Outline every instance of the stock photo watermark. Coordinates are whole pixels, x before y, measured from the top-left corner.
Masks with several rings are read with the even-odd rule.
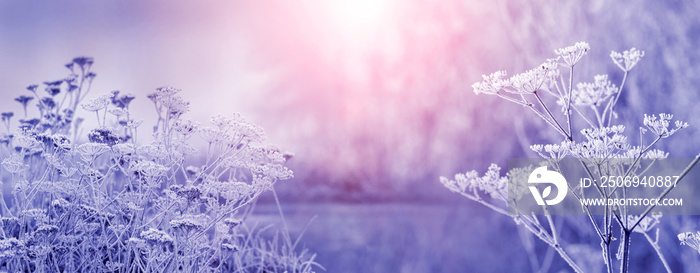
[[[693,196],[697,190],[692,182],[698,175],[691,173],[688,181],[679,182],[679,174],[691,159],[642,159],[638,160],[622,158],[601,160],[591,159],[571,159],[554,161],[544,161],[540,159],[514,159],[509,161],[508,192],[508,212],[512,215],[542,215],[546,214],[559,215],[603,215],[607,212],[617,211],[627,215],[641,214],[648,209],[672,215],[700,214],[700,202],[694,202]]]

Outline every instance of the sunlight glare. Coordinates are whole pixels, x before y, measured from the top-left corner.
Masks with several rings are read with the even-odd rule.
[[[363,36],[371,35],[381,25],[388,15],[387,0],[336,0],[332,2],[332,16],[335,17],[337,28],[345,35],[350,36],[347,38],[359,38]]]

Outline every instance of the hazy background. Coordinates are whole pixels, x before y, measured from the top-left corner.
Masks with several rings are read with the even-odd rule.
[[[307,0],[303,1],[0,1],[0,93],[7,99],[0,103],[0,111],[21,111],[20,105],[9,100],[27,92],[25,86],[67,76],[63,65],[78,55],[95,57],[93,95],[116,90],[138,95],[132,106],[144,120],[155,119],[145,94],[164,84],[179,87],[192,106],[189,116],[205,124],[210,114],[239,112],[264,127],[271,142],[296,155],[290,163],[296,177],[279,185],[278,192],[286,203],[373,203],[389,201],[407,205],[404,210],[393,215],[394,205],[373,210],[338,208],[307,212],[312,215],[328,214],[331,220],[317,219],[317,235],[306,235],[313,251],[319,252],[319,260],[336,271],[361,259],[369,269],[395,268],[381,248],[375,253],[362,246],[355,250],[365,256],[350,258],[344,265],[330,254],[353,244],[321,232],[338,226],[333,217],[359,210],[356,223],[388,221],[355,236],[366,239],[399,226],[409,230],[396,239],[382,242],[390,254],[426,234],[440,234],[440,240],[428,238],[421,251],[435,247],[455,257],[429,257],[424,252],[410,253],[394,263],[406,265],[406,261],[431,261],[412,268],[449,272],[461,268],[498,272],[502,270],[485,265],[489,251],[474,251],[490,241],[472,241],[500,218],[451,193],[439,184],[438,177],[474,169],[484,171],[492,161],[504,166],[509,157],[530,156],[522,147],[559,139],[522,107],[472,92],[471,84],[495,70],[506,70],[512,75],[534,67],[553,55],[553,50],[580,41],[590,42],[591,50],[578,67],[575,81],[592,81],[594,75],[607,73],[618,86],[623,73],[608,58],[611,50],[621,51],[635,47],[647,52],[641,63],[633,69],[620,102],[620,122],[635,133],[644,113],[669,112],[692,126],[660,145],[675,157],[690,157],[700,152],[699,129],[700,43],[700,3],[693,1],[491,1]],[[409,213],[423,203],[442,203],[432,211]],[[512,242],[513,225],[500,232],[512,234],[502,242]],[[437,225],[436,230],[426,229],[426,223]],[[513,263],[528,263],[525,257]],[[696,227],[692,221],[681,226]]]

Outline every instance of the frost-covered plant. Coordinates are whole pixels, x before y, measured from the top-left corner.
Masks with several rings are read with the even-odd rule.
[[[177,88],[163,86],[147,96],[155,106],[158,119],[153,129],[153,139],[148,142],[136,141],[137,131],[142,123],[131,114],[130,104],[136,96],[115,91],[88,99],[89,89],[95,74],[91,70],[93,58],[80,57],[65,66],[72,72],[67,78],[45,83],[43,91],[36,84],[28,87],[31,96],[20,96],[14,99],[22,105],[24,113],[16,132],[10,132],[12,113],[2,113],[8,132],[0,136],[2,147],[2,182],[11,192],[0,191],[0,270],[12,272],[310,272],[317,264],[304,252],[299,255],[291,245],[254,237],[242,222],[250,212],[249,205],[278,181],[292,178],[292,172],[285,167],[286,155],[267,143],[262,128],[247,121],[238,114],[213,116],[209,127],[202,128],[199,124],[183,117],[189,110],[190,104],[181,97]],[[189,145],[193,139],[202,137],[208,145],[206,160],[190,167],[187,159],[197,151]],[[74,115],[82,110],[93,113],[98,126],[86,132],[79,131],[82,120]],[[32,117],[26,108],[33,100],[40,115]],[[272,251],[268,248],[281,245],[287,251]],[[75,141],[86,135],[89,142],[82,143]]]
[[[559,170],[562,158],[574,158],[580,161],[589,178],[595,181],[602,176],[626,176],[644,173],[640,160],[666,158],[668,153],[652,148],[661,140],[671,136],[689,124],[679,121],[672,122],[671,114],[644,115],[643,122],[645,128],[640,128],[639,144],[633,145],[625,133],[625,126],[614,124],[616,116],[615,107],[622,92],[629,72],[644,56],[644,52],[633,48],[622,53],[612,52],[609,56],[624,74],[619,87],[612,83],[607,75],[595,75],[593,83],[579,83],[574,85],[574,68],[591,48],[586,42],[579,42],[572,46],[555,50],[556,56],[534,69],[509,77],[504,70],[483,76],[483,81],[475,83],[473,87],[475,93],[494,95],[529,109],[561,135],[564,139],[557,143],[532,145],[530,149],[543,158],[552,169]],[[475,171],[455,175],[454,179],[440,177],[441,183],[450,190],[482,204],[502,214],[511,216],[516,223],[523,226],[551,247],[577,272],[585,272],[567,251],[568,245],[555,223],[555,216],[548,211],[547,206],[542,206],[542,216],[520,212],[517,201],[528,191],[526,186],[514,184],[516,188],[508,189],[509,181],[526,181],[533,168],[515,168],[509,171],[505,177],[499,176],[500,168],[493,163],[483,177]],[[661,214],[650,214],[655,205],[649,205],[641,215],[628,215],[628,207],[624,205],[604,205],[604,215],[594,215],[589,206],[582,203],[582,208],[600,240],[601,252],[607,272],[614,272],[613,263],[614,244],[618,247],[615,257],[620,261],[619,272],[628,272],[631,233],[635,232],[643,234],[656,253],[666,269],[671,270],[659,247],[658,225]],[[625,197],[626,188],[601,188],[594,182],[600,198]],[[683,233],[678,236],[682,243],[698,249],[698,234]],[[677,176],[680,181],[699,160],[700,154]],[[584,197],[582,189],[568,185],[570,190],[579,201]],[[663,199],[674,187],[669,187],[656,198]],[[561,108],[561,114],[551,110],[553,101]],[[651,142],[644,144],[645,132],[651,132]],[[515,214],[509,214],[505,207],[514,210]],[[655,230],[654,238],[648,234]]]
[[[695,231],[697,232],[687,232],[681,233],[677,235],[681,245],[686,245],[692,248],[700,253],[700,231]]]

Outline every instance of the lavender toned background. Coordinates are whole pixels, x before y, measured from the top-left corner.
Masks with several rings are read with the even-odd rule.
[[[621,98],[619,122],[633,128],[640,126],[644,113],[673,113],[677,119],[687,121],[691,126],[657,147],[676,157],[694,157],[700,150],[699,132],[700,74],[700,4],[694,2],[638,1],[631,3],[599,1],[546,2],[494,1],[379,1],[307,1],[212,1],[106,2],[0,1],[0,92],[7,99],[0,102],[0,111],[23,111],[11,98],[25,93],[25,86],[66,76],[63,64],[80,55],[95,57],[93,95],[117,89],[138,96],[131,108],[149,124],[155,121],[151,104],[144,96],[160,86],[169,85],[183,89],[181,95],[191,101],[191,119],[206,121],[210,114],[240,112],[264,128],[271,142],[296,155],[286,166],[295,171],[295,178],[276,185],[292,235],[299,234],[315,215],[301,241],[330,272],[478,272],[531,271],[525,248],[531,247],[543,258],[549,249],[536,240],[522,240],[512,220],[449,192],[437,178],[473,169],[483,172],[492,161],[504,166],[508,158],[534,156],[526,147],[556,138],[521,107],[472,92],[471,84],[481,80],[481,76],[500,69],[517,74],[553,56],[553,50],[585,40],[592,46],[574,81],[591,81],[596,74],[608,73],[615,83],[623,76],[608,57],[611,50],[621,51],[635,46],[647,53],[631,75]],[[700,230],[700,217],[664,217],[659,242],[674,271],[691,273],[700,268],[700,256],[691,249],[678,245],[677,232]],[[558,224],[581,240],[572,248],[580,256],[600,263],[596,234],[575,229],[586,219],[571,217]],[[647,246],[632,250],[631,272],[664,270]],[[281,224],[269,195],[264,195],[250,221]],[[556,254],[550,271],[570,270]]]

